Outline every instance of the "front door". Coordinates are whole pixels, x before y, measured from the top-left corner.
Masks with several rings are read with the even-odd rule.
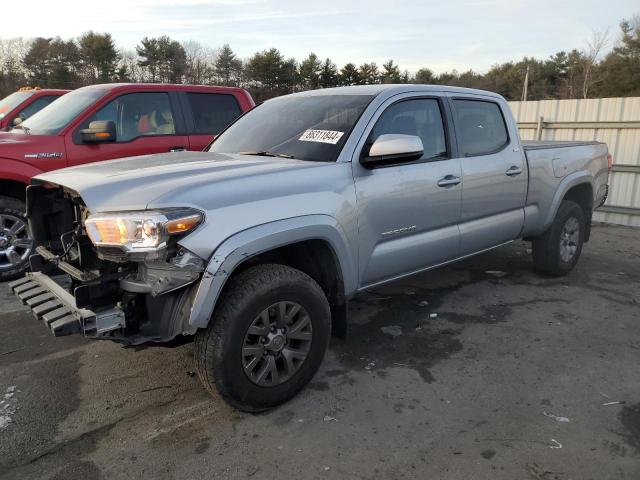
[[[456,98],[452,100],[464,182],[462,190],[462,206],[460,228],[462,255],[471,254],[516,239],[522,230],[524,219],[524,204],[526,195],[527,179],[526,162],[519,143],[516,130],[510,131],[505,120],[506,116],[502,109],[508,107],[492,100],[481,100],[473,98]]]
[[[76,128],[72,134],[67,136],[66,143],[69,166],[118,158],[188,149],[189,145],[187,135],[176,135],[176,114],[167,92],[153,92],[124,94],[111,101]],[[89,123],[98,120],[114,121],[116,128],[116,142],[86,144],[82,142],[79,130],[88,127]]]
[[[459,255],[459,235],[458,226],[461,204],[461,171],[460,160],[452,153],[445,127],[445,104],[439,98],[405,98],[389,105],[376,120],[367,140],[369,145],[381,134],[399,134],[418,135],[422,140],[425,152],[421,159],[407,163],[371,169],[366,169],[354,158],[353,164],[358,210],[360,282],[364,287],[433,266]]]

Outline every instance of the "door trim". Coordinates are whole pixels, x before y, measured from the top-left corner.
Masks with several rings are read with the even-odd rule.
[[[435,265],[419,269],[376,282],[364,285],[358,288],[357,292],[359,292],[378,286],[398,280],[407,277],[445,266],[465,259],[479,254],[484,253],[509,244],[516,240],[517,239],[510,240],[503,243],[467,254]]]

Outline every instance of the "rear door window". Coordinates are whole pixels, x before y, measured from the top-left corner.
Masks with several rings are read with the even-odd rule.
[[[86,128],[92,121],[113,121],[116,126],[116,139],[117,143],[128,142],[142,136],[167,135],[175,135],[174,115],[167,92],[147,92],[145,93],[135,93],[123,95],[110,102],[93,115],[84,123],[82,128]]]
[[[457,130],[460,137],[462,155],[466,157],[492,154],[501,150],[509,143],[509,139],[505,120],[499,105],[490,101],[454,99],[453,103],[455,109]]]
[[[193,134],[217,135],[232,122],[242,114],[239,104],[233,95],[223,94],[188,92],[187,96],[193,115],[195,124]]]

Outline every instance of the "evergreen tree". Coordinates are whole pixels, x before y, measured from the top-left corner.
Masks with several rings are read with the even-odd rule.
[[[143,38],[140,46],[136,47],[136,52],[142,59],[137,63],[148,71],[148,79],[152,82],[175,83],[180,83],[186,70],[187,63],[186,52],[183,46],[178,42],[167,36],[162,36],[155,38]]]
[[[320,76],[320,87],[327,88],[334,87],[338,85],[338,73],[337,66],[327,57],[322,65]]]
[[[355,64],[351,63],[345,64],[340,71],[338,79],[339,85],[346,86],[350,86],[360,84],[360,76],[357,68]]]
[[[114,79],[120,58],[111,35],[107,33],[101,34],[90,31],[81,35],[79,39],[79,56],[81,61],[84,66],[86,82],[109,82]]]
[[[358,70],[359,78],[359,84],[375,84],[380,83],[380,76],[377,64],[374,62],[369,63],[364,63],[360,66]]]
[[[214,63],[214,72],[219,82],[223,85],[238,85],[242,72],[242,62],[238,59],[236,55],[228,44],[222,46]]]
[[[318,88],[320,84],[320,76],[322,69],[322,64],[315,53],[311,53],[306,59],[301,62],[299,70],[300,81],[301,83],[301,88],[305,90]]]
[[[383,64],[383,70],[381,77],[382,83],[393,84],[401,83],[401,76],[399,68],[391,58],[390,60]]]

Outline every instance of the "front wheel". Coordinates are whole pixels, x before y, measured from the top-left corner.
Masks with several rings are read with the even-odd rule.
[[[560,206],[552,224],[545,233],[533,240],[532,249],[535,269],[542,273],[555,276],[561,276],[570,272],[576,265],[582,250],[586,229],[585,215],[583,209],[576,203],[565,199]]]
[[[25,213],[25,206],[24,202],[10,197],[0,196],[0,281],[6,281],[21,276],[27,268],[29,257],[33,252],[33,245]]]
[[[207,328],[197,332],[194,347],[196,371],[207,390],[219,392],[224,399],[240,410],[254,412],[277,406],[295,396],[312,378],[320,366],[329,342],[331,323],[329,304],[323,291],[313,279],[301,271],[284,265],[266,264],[249,268],[232,278]]]

